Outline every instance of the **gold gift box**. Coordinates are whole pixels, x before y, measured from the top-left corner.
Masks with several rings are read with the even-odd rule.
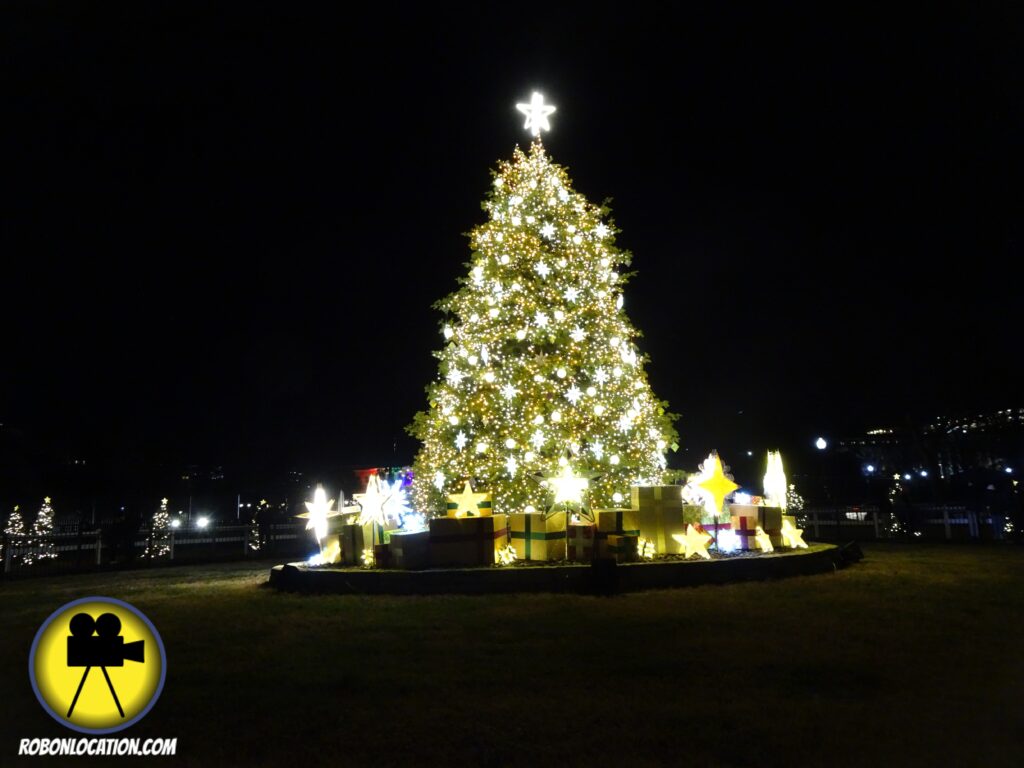
[[[566,558],[566,512],[558,512],[547,518],[541,513],[513,513],[509,516],[509,542],[515,550],[518,559],[540,561]]]
[[[430,564],[437,567],[467,567],[492,565],[495,561],[495,552],[507,546],[508,538],[507,515],[498,515],[457,518],[452,517],[432,518],[429,522]]]

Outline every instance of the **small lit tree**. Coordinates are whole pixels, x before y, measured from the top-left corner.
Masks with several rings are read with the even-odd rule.
[[[50,497],[45,497],[41,507],[32,526],[24,558],[25,565],[31,565],[36,562],[57,558],[56,547],[53,540],[54,528],[54,513]]]
[[[24,519],[21,514],[19,505],[15,505],[8,519],[4,530],[6,546],[11,547],[11,552],[12,562],[17,562],[21,557],[20,551],[24,544],[24,538],[26,534],[26,528]],[[0,550],[0,560],[7,555],[5,551]]]
[[[261,499],[257,506],[249,524],[248,545],[251,552],[259,552],[264,545],[261,527],[261,521],[266,521],[269,514],[269,504],[266,499]]]
[[[170,552],[170,544],[171,532],[167,498],[163,498],[158,510],[154,512],[151,522],[150,531],[144,556],[148,559],[160,559],[168,556]]]

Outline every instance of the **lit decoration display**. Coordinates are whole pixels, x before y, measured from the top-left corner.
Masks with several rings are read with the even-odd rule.
[[[583,495],[589,486],[589,479],[576,475],[567,463],[559,474],[546,477],[548,484],[555,490],[554,505],[571,503],[579,505],[583,505]]]
[[[784,471],[781,452],[768,450],[766,472],[763,479],[764,485],[764,495],[767,506],[778,507],[785,511],[788,503],[788,488],[787,479]]]
[[[725,498],[740,487],[725,475],[720,458],[717,452],[712,452],[704,462],[700,465],[698,475],[690,480],[689,484],[700,497],[707,512],[712,515],[717,516],[721,513]]]
[[[488,493],[474,493],[470,483],[467,479],[465,483],[462,493],[449,495],[448,498],[449,503],[455,505],[454,514],[449,505],[449,516],[459,517],[476,516],[480,514],[479,504],[488,498]]]
[[[54,531],[53,519],[54,515],[50,497],[45,497],[30,531],[23,559],[24,565],[30,565],[36,562],[57,558],[55,543],[52,538]]]
[[[170,539],[171,535],[170,518],[168,507],[169,502],[168,498],[163,498],[158,509],[154,512],[150,526],[150,532],[144,554],[147,559],[159,559],[170,555]]]
[[[340,515],[341,511],[333,509],[336,500],[327,499],[326,491],[319,484],[314,492],[313,502],[304,502],[308,511],[295,516],[307,520],[306,530],[313,530],[315,538],[319,542],[326,538],[328,529],[328,518]]]
[[[14,563],[18,562],[22,557],[20,548],[26,534],[26,527],[24,519],[20,512],[20,505],[15,505],[6,523],[4,531],[7,545],[11,547],[11,558]]]
[[[701,529],[696,528],[692,523],[687,525],[686,534],[673,534],[673,538],[684,548],[684,558],[687,559],[692,555],[696,554],[705,559],[710,560],[710,555],[707,548],[713,537]]]
[[[375,559],[374,550],[371,548],[366,548],[362,550],[361,560],[364,568],[373,568],[375,564]]]
[[[774,549],[769,535],[765,532],[761,526],[756,526],[755,535],[755,543],[757,548],[765,552],[772,552]]]
[[[503,548],[495,550],[495,562],[499,565],[512,565],[517,559],[517,554],[513,545],[510,544]]]
[[[517,109],[526,115],[524,128],[530,131],[535,136],[540,136],[542,130],[550,130],[549,115],[556,111],[556,107],[552,105],[545,105],[543,95],[537,92],[533,92],[530,103],[520,103],[516,105]]]
[[[720,530],[716,530],[717,537],[716,541],[716,545],[720,552],[727,553],[731,553],[736,551],[740,548],[741,544],[736,532],[728,528]]]
[[[261,499],[258,503],[255,511],[250,519],[248,535],[248,544],[250,551],[257,552],[261,550],[264,544],[263,537],[263,531],[260,522],[267,519],[269,512],[269,502],[265,499]]]
[[[422,516],[413,512],[409,505],[408,495],[400,479],[390,483],[380,480],[379,475],[369,475],[366,492],[352,495],[359,504],[361,511],[357,521],[361,525],[374,522],[383,529],[401,527],[407,530],[421,529],[424,525]]]
[[[341,510],[333,509],[336,500],[327,498],[326,492],[323,487],[318,485],[314,492],[313,502],[305,502],[307,511],[296,516],[296,517],[307,520],[306,530],[313,530],[320,552],[309,559],[309,564],[316,565],[334,562],[329,557],[325,546],[328,530],[328,519],[343,514]]]
[[[796,528],[788,517],[783,518],[781,533],[784,546],[792,548],[808,548],[802,536],[803,529]]]
[[[790,483],[788,489],[786,499],[787,499],[786,510],[795,513],[799,513],[804,510],[805,502],[801,494],[798,493],[795,484]]]
[[[586,469],[600,476],[590,482],[589,503],[595,507],[611,507],[613,493],[628,494],[632,483],[661,483],[666,466],[665,451],[677,449],[674,417],[652,393],[644,368],[647,358],[636,349],[637,332],[620,306],[630,256],[615,246],[616,230],[605,208],[591,204],[573,188],[566,170],[552,162],[539,138],[525,151],[516,148],[511,161],[501,163],[484,206],[489,218],[470,232],[471,264],[457,291],[435,305],[444,313],[438,375],[428,388],[428,409],[417,414],[408,431],[423,443],[414,462],[413,498],[417,509],[438,512],[461,478],[471,477],[490,490],[496,514],[547,507],[546,489],[525,480],[537,474],[556,475],[568,450],[580,476]],[[538,102],[525,110],[531,130],[547,128],[547,114]]]
[[[653,542],[649,539],[643,537],[639,537],[637,543],[637,550],[638,558],[642,560],[653,560],[655,555],[655,547]]]

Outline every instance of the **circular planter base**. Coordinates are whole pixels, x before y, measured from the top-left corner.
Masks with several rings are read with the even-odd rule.
[[[545,565],[452,569],[409,570],[365,569],[351,567],[309,566],[304,563],[277,564],[270,572],[270,585],[278,589],[311,593],[411,595],[416,594],[479,594],[529,592],[600,594],[704,585],[830,573],[844,565],[844,556],[839,547],[829,544],[815,544],[806,549],[781,551],[757,556],[726,557],[709,560],[666,560],[620,564],[609,561],[598,561],[592,565],[556,563]]]

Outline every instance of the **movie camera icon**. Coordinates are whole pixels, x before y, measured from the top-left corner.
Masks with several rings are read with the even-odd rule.
[[[69,622],[70,635],[67,639],[67,667],[86,667],[66,717],[71,717],[91,668],[100,667],[119,713],[123,719],[125,714],[107,671],[107,667],[123,667],[126,661],[144,663],[144,640],[126,643],[121,635],[121,621],[114,613],[104,613],[94,620],[88,613],[77,613]]]

